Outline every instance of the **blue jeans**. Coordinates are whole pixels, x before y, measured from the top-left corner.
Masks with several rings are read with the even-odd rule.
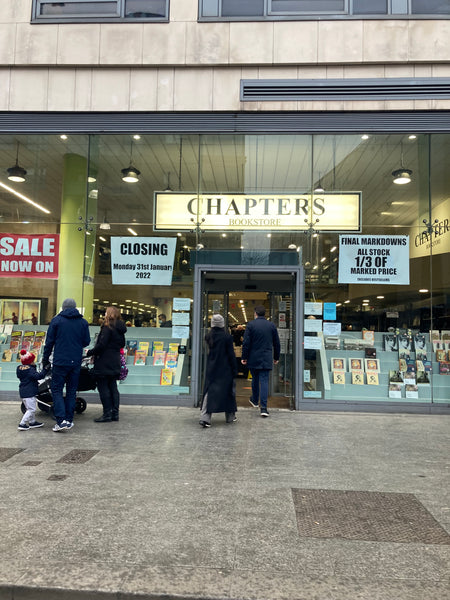
[[[253,402],[257,404],[259,399],[260,409],[267,409],[267,405],[269,384],[269,380],[270,370],[260,369],[250,369],[252,377],[252,398]]]
[[[65,420],[72,422],[75,410],[77,386],[78,386],[81,365],[67,366],[57,366],[53,365],[52,370],[51,389],[53,400],[53,409],[56,420],[59,425]],[[63,391],[65,385],[66,393],[64,398]]]

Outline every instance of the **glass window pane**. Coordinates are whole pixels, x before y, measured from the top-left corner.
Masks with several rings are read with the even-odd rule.
[[[56,2],[41,4],[40,14],[50,16],[64,15],[67,16],[72,15],[76,16],[93,15],[117,15],[117,2],[112,1],[110,2]]]
[[[247,0],[245,3],[241,0],[223,0],[222,5],[222,16],[249,16],[264,15],[264,0]]]
[[[412,14],[450,14],[450,4],[449,0],[412,0]]]
[[[125,17],[132,18],[162,18],[166,17],[166,0],[127,0],[125,7]]]
[[[346,4],[345,0],[271,0],[271,12],[294,12],[317,13],[325,12],[328,13],[340,13],[345,12]]]
[[[387,14],[388,10],[387,4],[387,0],[353,0],[353,14]]]

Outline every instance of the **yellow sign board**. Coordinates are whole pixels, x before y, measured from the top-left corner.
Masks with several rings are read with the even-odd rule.
[[[312,229],[316,231],[348,231],[359,232],[361,225],[361,192],[328,192],[317,194],[280,194],[250,193],[204,194],[164,192],[156,192],[154,205],[155,209],[155,230],[191,230],[197,227],[210,231],[260,231],[264,230],[279,231],[304,230]]]

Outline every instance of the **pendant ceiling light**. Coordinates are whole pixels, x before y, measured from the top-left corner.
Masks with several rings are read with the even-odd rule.
[[[403,164],[403,144],[401,141],[401,164],[400,168],[392,172],[393,179],[393,183],[400,185],[409,184],[411,181],[412,170],[405,168]]]
[[[132,162],[133,142],[131,142],[130,161],[129,167],[125,168],[121,170],[122,176],[122,180],[128,183],[135,183],[139,181],[140,172],[137,168],[133,166]]]
[[[24,182],[27,171],[23,167],[19,166],[18,162],[19,146],[19,141],[17,144],[16,162],[14,166],[7,169],[8,179],[15,182]]]

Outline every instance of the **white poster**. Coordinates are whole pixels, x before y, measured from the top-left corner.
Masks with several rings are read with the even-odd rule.
[[[176,244],[176,238],[146,237],[111,237],[111,261],[112,283],[116,285],[171,285]]]
[[[309,315],[322,315],[323,310],[323,306],[321,302],[305,302],[304,305],[304,314]]]
[[[181,298],[177,297],[173,299],[173,310],[182,311],[189,311],[191,306],[192,300],[189,298]]]
[[[323,321],[320,319],[312,319],[306,318],[308,319],[304,319],[304,331],[307,332],[318,332],[322,331],[322,325]]]
[[[409,236],[401,235],[340,235],[339,244],[339,283],[409,285]]]

